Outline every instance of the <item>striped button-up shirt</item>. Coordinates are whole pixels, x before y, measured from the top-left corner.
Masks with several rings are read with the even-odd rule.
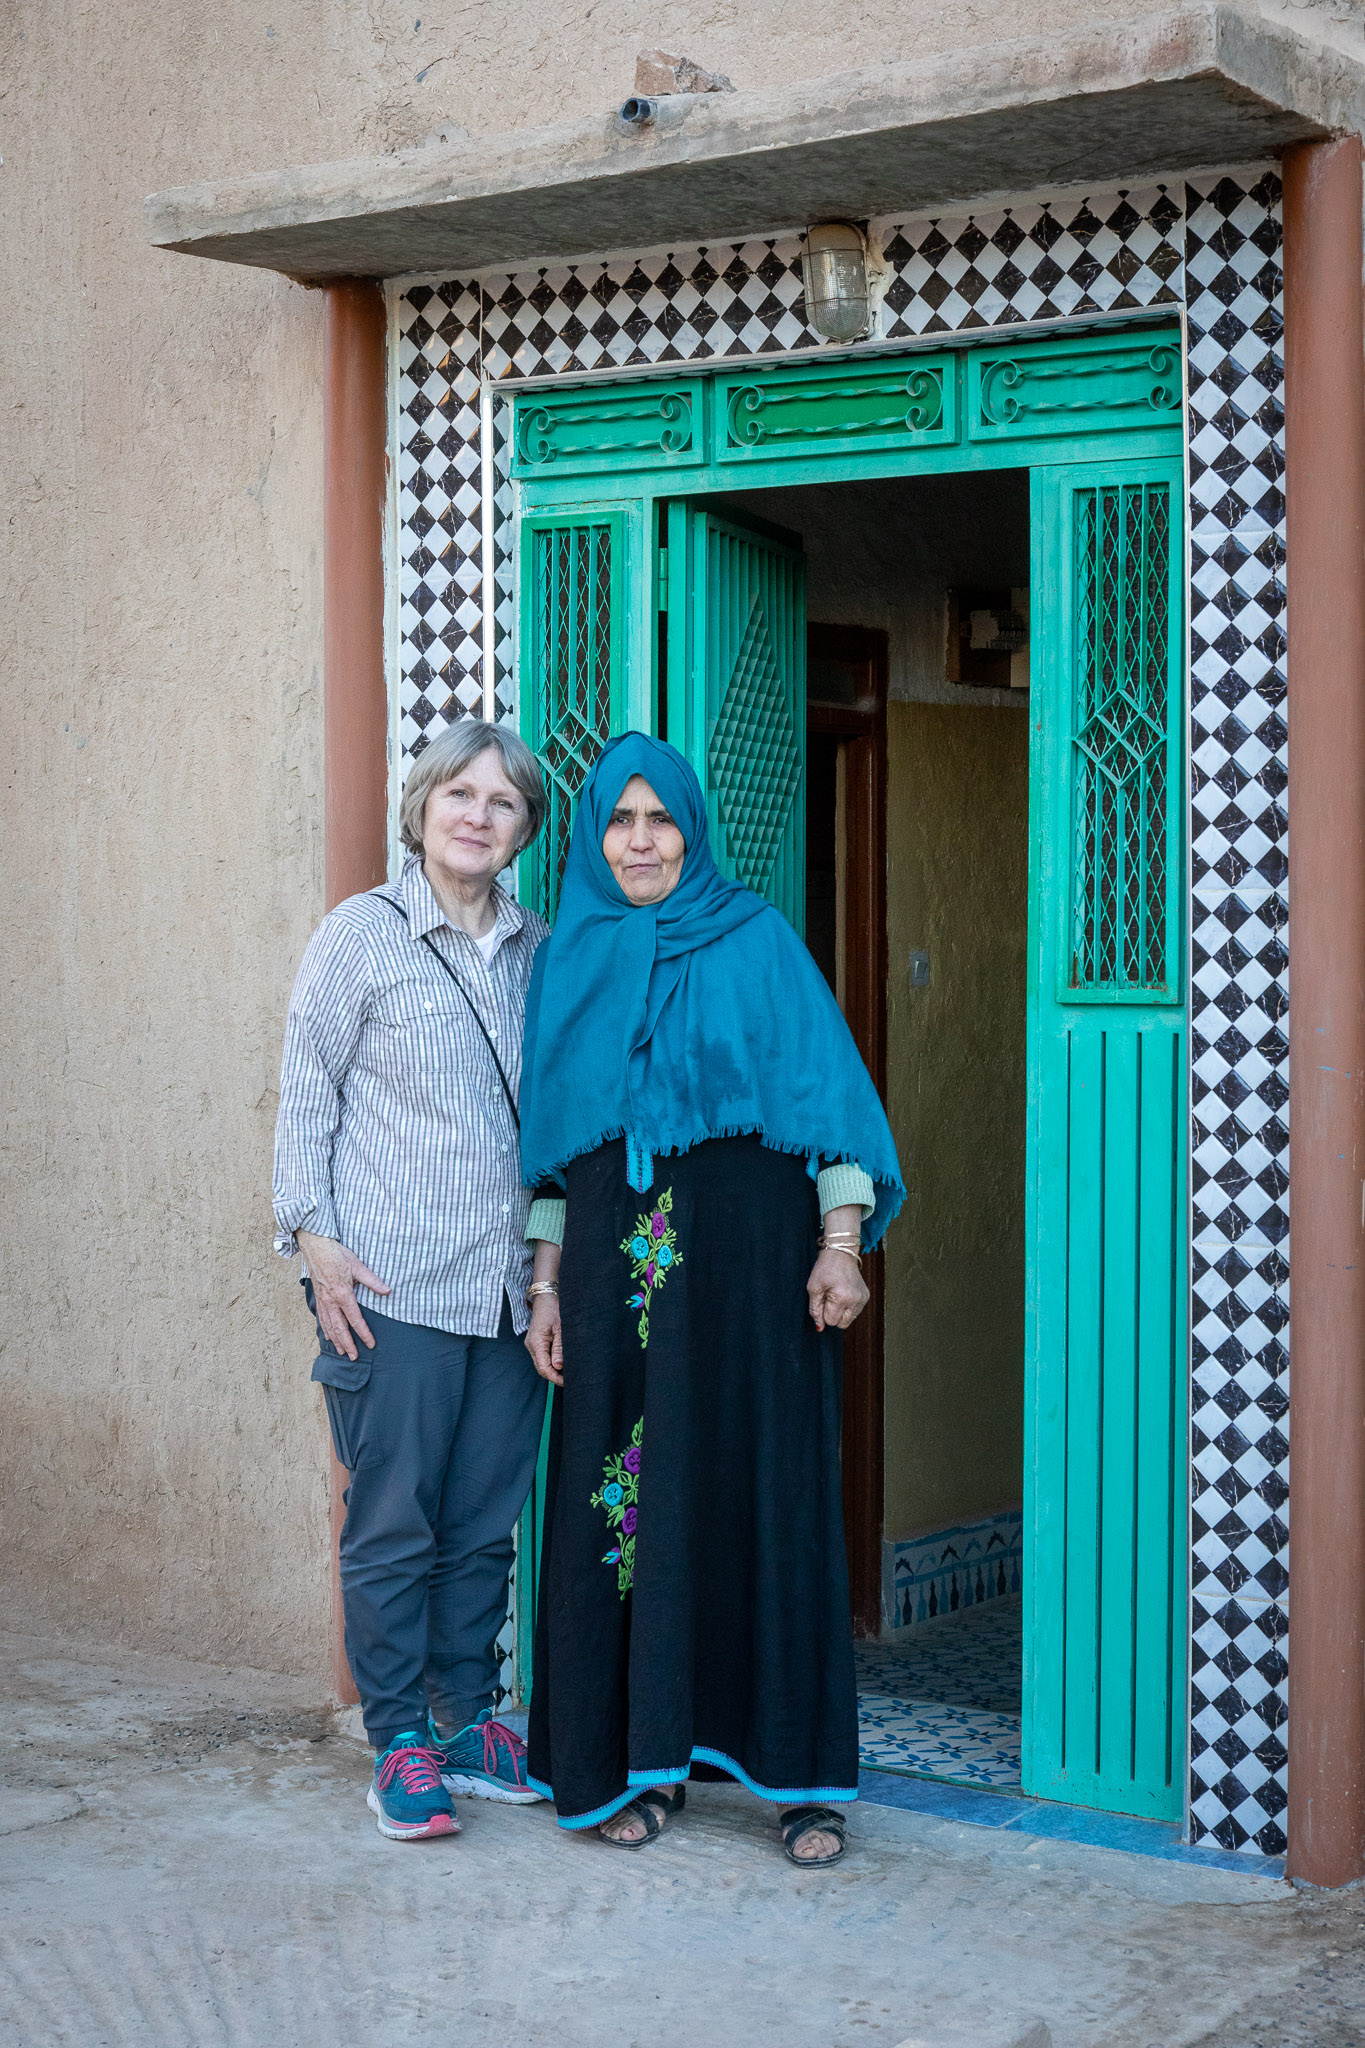
[[[524,1010],[534,951],[548,931],[543,921],[495,887],[494,943],[487,963],[473,937],[448,924],[417,859],[411,858],[398,883],[350,898],[325,918],[305,951],[288,1011],[276,1136],[274,1206],[285,1249],[299,1228],[338,1240],[393,1290],[385,1297],[357,1285],[360,1305],[396,1319],[466,1335],[495,1336],[506,1295],[518,1334],[528,1326],[524,1295],[531,1273],[525,1229],[530,1201],[521,1181],[518,1133],[493,1059],[465,1000],[423,942],[425,934],[455,970],[493,1040],[514,1095],[519,1091]]]

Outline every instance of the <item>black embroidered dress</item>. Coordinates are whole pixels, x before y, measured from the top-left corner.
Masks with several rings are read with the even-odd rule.
[[[658,1158],[645,1195],[629,1186],[625,1141],[611,1141],[565,1167],[567,1206],[560,1281],[565,1387],[554,1394],[529,1731],[530,1781],[555,1801],[563,1827],[586,1828],[612,1815],[642,1787],[722,1772],[783,1805],[857,1797],[856,1695],[840,1494],[841,1333],[815,1330],[805,1293],[820,1229],[816,1188],[804,1160],[744,1137],[708,1139],[685,1154]]]

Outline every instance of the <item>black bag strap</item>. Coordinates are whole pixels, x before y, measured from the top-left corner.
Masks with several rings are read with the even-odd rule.
[[[519,1111],[505,1070],[493,1040],[472,997],[451,964],[434,944],[429,934],[422,934],[422,942],[459,991],[470,1011],[494,1062],[508,1106],[518,1131],[520,1127]],[[382,891],[375,893],[410,926],[408,915],[404,907]]]

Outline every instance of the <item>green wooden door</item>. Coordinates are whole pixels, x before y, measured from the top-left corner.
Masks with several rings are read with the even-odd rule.
[[[1183,1813],[1185,1614],[1183,1474],[1186,1373],[1185,1013],[1182,923],[1183,695],[1181,464],[1156,459],[1034,469],[1032,491],[1034,660],[1031,698],[1028,1274],[1024,1786],[1030,1793],[1173,1820]]]
[[[638,635],[632,635],[630,606],[644,579],[644,518],[642,505],[588,505],[523,518],[519,532],[521,603],[519,634],[522,733],[542,764],[548,802],[543,829],[520,863],[519,894],[548,919],[553,920],[578,797],[606,740],[638,721],[638,706],[649,684],[640,674]],[[514,1639],[514,1694],[525,1701],[530,1697],[535,1601],[543,1523],[550,1402],[548,1398],[533,1490],[517,1522]]]
[[[774,528],[720,514],[698,503],[672,502],[660,512],[660,541],[666,552],[659,587],[668,618],[666,642],[666,735],[687,755],[706,793],[712,845],[721,868],[766,897],[803,933],[805,917],[805,563],[798,541]]]

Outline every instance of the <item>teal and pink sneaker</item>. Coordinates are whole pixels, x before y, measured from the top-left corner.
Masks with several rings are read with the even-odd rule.
[[[485,1709],[474,1722],[450,1738],[441,1738],[429,1718],[428,1742],[438,1761],[442,1783],[451,1793],[512,1803],[532,1803],[544,1797],[526,1783],[526,1745],[514,1731],[492,1717],[492,1709]]]
[[[373,1780],[367,1795],[367,1804],[376,1817],[379,1832],[391,1840],[410,1840],[455,1834],[461,1831],[451,1799],[443,1783],[437,1757],[430,1744],[414,1730],[399,1734],[384,1752],[376,1757]]]

